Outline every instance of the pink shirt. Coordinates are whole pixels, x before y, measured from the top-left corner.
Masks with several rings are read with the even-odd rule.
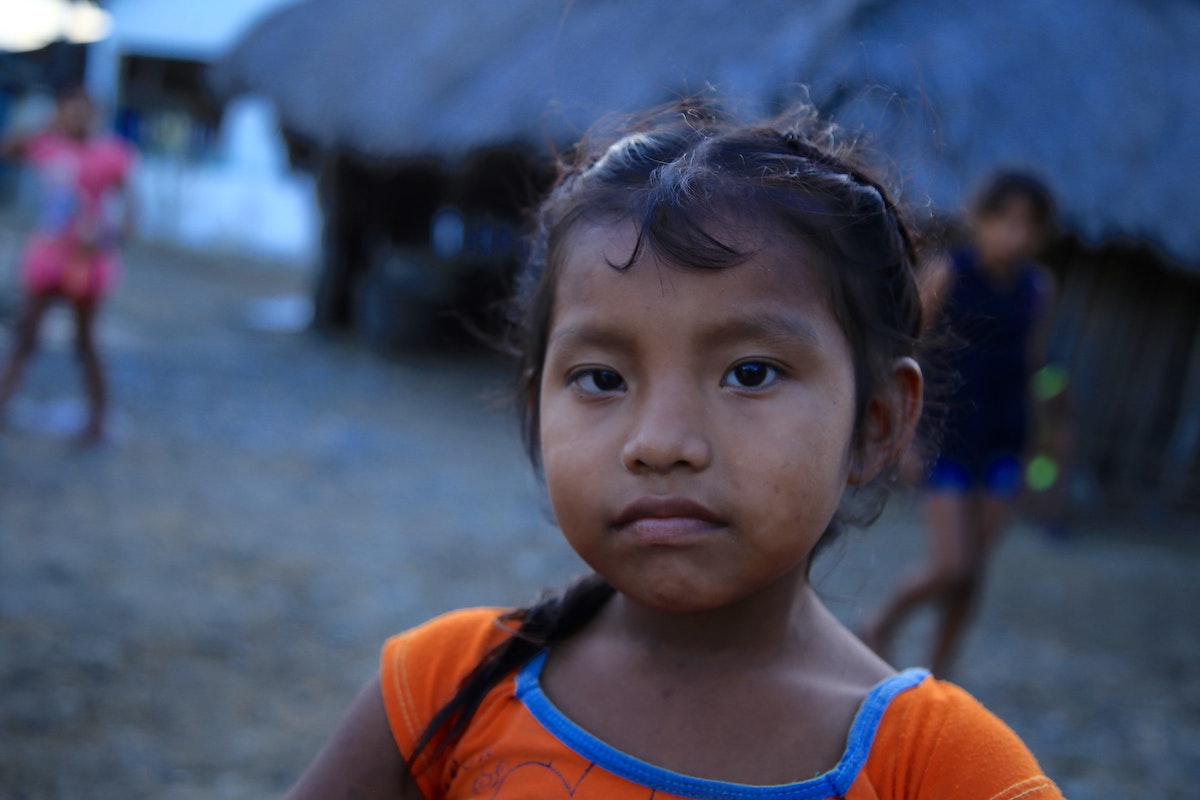
[[[120,191],[128,176],[133,160],[133,149],[115,137],[94,137],[84,140],[73,139],[54,130],[37,135],[27,144],[26,157],[37,173],[40,185],[39,212],[35,231],[26,250],[22,271],[26,286],[30,291],[57,292],[83,299],[94,298],[111,288],[119,272],[116,250],[120,235],[121,215],[119,211]]]

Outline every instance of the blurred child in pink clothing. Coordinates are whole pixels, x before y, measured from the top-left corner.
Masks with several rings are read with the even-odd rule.
[[[0,373],[0,410],[2,414],[36,348],[41,320],[53,302],[64,299],[73,309],[76,327],[76,350],[81,364],[88,403],[88,417],[81,438],[87,443],[103,438],[106,412],[106,385],[94,338],[94,325],[99,302],[113,288],[119,273],[118,244],[130,227],[127,179],[133,160],[133,150],[118,138],[93,134],[94,106],[87,93],[78,87],[58,94],[55,120],[49,129],[32,137],[5,141],[0,150],[5,157],[23,159],[37,172],[40,193],[36,226],[24,252],[20,273],[26,297],[9,359]]]

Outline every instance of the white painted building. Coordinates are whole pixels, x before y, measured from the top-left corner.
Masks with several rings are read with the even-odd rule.
[[[285,145],[269,102],[252,98],[242,98],[224,107],[190,114],[188,104],[204,106],[196,91],[181,96],[181,85],[199,86],[204,66],[220,58],[261,16],[293,0],[206,0],[202,3],[171,0],[113,0],[107,6],[113,16],[113,35],[90,47],[86,80],[89,89],[119,128],[138,142],[142,155],[134,185],[141,237],[217,252],[228,252],[308,264],[314,259],[319,244],[320,218],[312,176],[289,169]]]

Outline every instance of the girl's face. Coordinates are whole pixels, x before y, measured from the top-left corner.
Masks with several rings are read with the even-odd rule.
[[[540,433],[545,475],[556,518],[570,544],[588,564],[631,600],[652,608],[679,611],[719,608],[786,581],[802,581],[809,555],[837,509],[854,462],[855,380],[851,347],[830,309],[825,291],[801,249],[789,237],[761,235],[758,241],[736,243],[755,254],[737,266],[710,271],[663,264],[647,249],[627,271],[609,265],[626,261],[636,242],[631,223],[585,227],[569,236],[557,288],[540,391]]]
[[[94,116],[94,110],[91,102],[86,96],[74,95],[60,101],[57,109],[58,123],[62,131],[67,135],[74,138],[86,138],[90,131]]]
[[[1000,269],[1010,268],[1034,256],[1042,244],[1043,232],[1033,207],[1027,200],[1016,198],[1010,200],[993,213],[975,215],[975,240],[982,260],[989,266]]]

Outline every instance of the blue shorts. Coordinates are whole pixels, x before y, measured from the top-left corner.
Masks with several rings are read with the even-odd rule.
[[[988,458],[979,469],[974,470],[961,461],[939,455],[930,469],[925,485],[928,490],[966,492],[978,489],[988,494],[1011,500],[1020,493],[1023,483],[1023,472],[1020,460],[1015,454],[1001,453]]]

